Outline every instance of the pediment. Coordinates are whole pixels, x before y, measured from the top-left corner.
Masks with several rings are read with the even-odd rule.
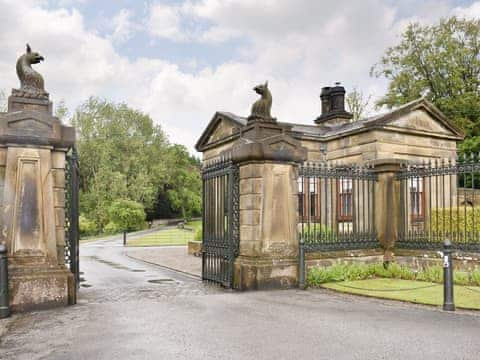
[[[433,116],[428,112],[422,109],[416,109],[399,117],[396,120],[389,122],[388,126],[393,126],[398,128],[409,129],[413,130],[446,135],[457,135],[443,123]]]
[[[217,144],[225,140],[231,139],[238,134],[241,127],[245,125],[246,120],[229,113],[216,112],[212,119],[202,134],[196,145],[196,149],[200,151],[213,144]]]
[[[216,124],[206,142],[207,145],[210,144],[217,142],[234,134],[235,131],[238,131],[238,127],[235,127],[233,123],[231,121],[224,119],[220,119]]]
[[[300,143],[289,136],[288,136],[284,134],[280,134],[264,140],[263,142],[269,146],[272,149],[280,151],[284,151],[293,150],[300,146]]]

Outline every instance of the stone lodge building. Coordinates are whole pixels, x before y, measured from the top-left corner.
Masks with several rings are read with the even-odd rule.
[[[332,88],[323,88],[321,97],[322,103],[322,114],[312,121],[312,125],[298,124],[291,122],[277,122],[281,127],[295,139],[299,140],[302,146],[307,149],[307,161],[339,161],[351,163],[362,163],[374,160],[391,159],[414,160],[455,157],[457,141],[463,140],[463,132],[452,123],[431,103],[423,98],[411,102],[389,112],[352,122],[352,116],[344,110],[345,89],[339,85]],[[247,118],[226,112],[217,112],[212,119],[196,144],[196,149],[203,154],[203,160],[211,160],[230,148],[240,136],[242,130],[247,124]]]
[[[397,239],[408,238],[408,231],[422,227],[432,227],[433,206],[426,205],[440,202],[443,209],[453,206],[457,198],[456,177],[446,177],[440,184],[427,177],[409,177],[404,194],[400,182],[395,180],[400,167],[405,164],[456,158],[457,142],[463,140],[463,132],[451,122],[431,103],[422,97],[391,111],[352,122],[352,115],[345,110],[345,89],[337,84],[333,87],[323,87],[321,94],[321,114],[317,118],[313,113],[311,124],[278,121],[266,111],[264,115],[255,113],[261,100],[271,107],[271,94],[257,91],[262,97],[252,108],[252,115],[244,117],[227,112],[216,112],[195,146],[202,153],[205,165],[214,164],[228,157],[239,167],[239,237],[232,273],[234,287],[242,289],[294,286],[298,281],[298,243],[305,225],[317,242],[328,240],[330,244],[344,242],[348,244],[341,253],[324,252],[308,254],[306,263],[313,264],[321,259],[369,255],[378,259],[391,260]],[[379,240],[379,245],[360,252],[354,241]],[[375,172],[375,181],[370,183],[361,171],[368,168]],[[324,170],[320,168],[302,169],[306,163],[329,164]],[[206,199],[204,203],[223,201],[223,197],[214,196]],[[218,209],[204,216],[207,226],[212,214],[220,217]],[[347,172],[340,168],[346,165],[355,167]],[[404,204],[408,215],[403,215],[400,204]],[[211,237],[218,240],[215,230]]]

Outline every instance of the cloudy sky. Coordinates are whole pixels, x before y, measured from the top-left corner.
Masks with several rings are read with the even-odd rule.
[[[193,145],[216,110],[228,111],[247,116],[251,105],[257,97],[252,90],[253,86],[268,79],[274,100],[272,114],[282,121],[310,123],[320,112],[319,94],[321,87],[340,81],[348,90],[355,86],[377,98],[385,90],[385,81],[369,77],[369,68],[377,62],[385,49],[397,42],[402,31],[412,21],[430,23],[446,16],[480,16],[480,1],[446,0],[349,0],[218,0],[156,1],[124,0],[107,1],[89,0],[0,0],[0,88],[7,91],[18,86],[15,71],[15,59],[23,53],[26,41],[47,60],[35,68],[43,74],[53,101],[63,99],[72,110],[91,95],[124,102],[147,113],[164,128],[172,141],[184,144],[193,152]]]

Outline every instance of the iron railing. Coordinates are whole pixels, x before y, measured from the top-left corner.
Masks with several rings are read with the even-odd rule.
[[[78,290],[80,282],[79,257],[79,174],[78,155],[74,146],[67,154],[66,160],[65,179],[65,262],[70,269],[74,276],[76,288]]]
[[[396,176],[400,184],[400,224],[396,247],[406,249],[420,249],[441,250],[446,237],[452,241],[454,249],[468,251],[480,251],[480,156],[466,155],[453,159],[429,160],[414,164],[406,164]]]
[[[320,251],[349,250],[371,248],[379,248],[380,244],[377,238],[375,227],[375,184],[377,180],[377,176],[370,167],[357,165],[337,165],[326,163],[307,163],[299,168],[298,189],[298,202],[299,216],[298,231],[305,251]]]
[[[225,287],[233,288],[233,262],[238,255],[239,245],[239,168],[228,158],[223,157],[207,164],[203,170],[203,233],[202,256],[202,279],[220,284]]]

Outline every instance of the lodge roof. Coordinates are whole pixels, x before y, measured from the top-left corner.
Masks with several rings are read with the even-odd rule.
[[[388,129],[388,124],[403,116],[418,109],[420,109],[427,112],[443,126],[449,130],[452,134],[451,136],[442,136],[457,140],[461,140],[465,137],[463,131],[454,124],[434,105],[426,99],[422,97],[385,113],[379,114],[355,121],[337,125],[315,125],[292,123],[279,121],[278,124],[291,132],[293,137],[300,139],[310,139],[320,141],[327,141],[338,137],[342,137],[359,132],[377,129]],[[232,122],[235,127],[241,128],[247,126],[247,118],[239,116],[229,112],[217,112],[212,119],[197,143],[195,148],[199,151],[202,151],[221,142],[234,139],[239,136],[239,131],[206,147],[207,142],[219,121],[223,119]],[[389,130],[402,131],[399,127]],[[416,129],[410,129],[411,132]]]

